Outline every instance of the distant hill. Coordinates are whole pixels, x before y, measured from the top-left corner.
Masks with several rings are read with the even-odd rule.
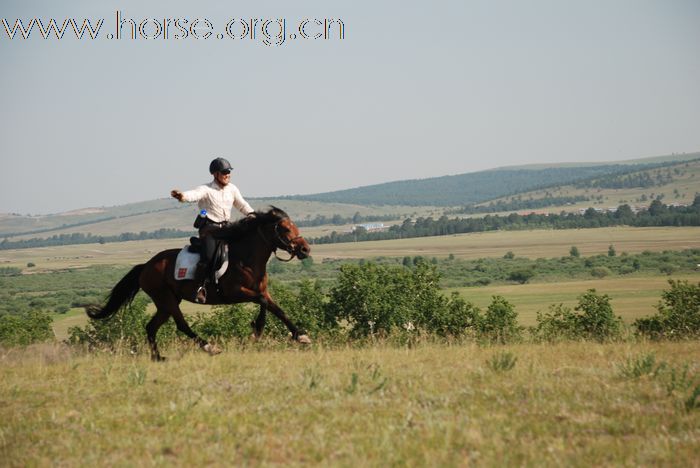
[[[689,155],[674,155],[611,164],[561,164],[508,167],[478,172],[425,179],[392,182],[364,187],[320,194],[249,200],[255,208],[263,208],[271,204],[282,207],[297,221],[310,220],[320,216],[330,217],[337,215],[347,218],[359,213],[364,216],[392,216],[396,219],[423,216],[439,217],[447,207],[460,207],[499,200],[525,199],[556,196],[586,198],[585,203],[588,207],[594,190],[599,198],[600,188],[584,188],[574,189],[572,183],[633,173],[669,165],[668,161],[700,158],[700,152]],[[8,237],[14,240],[78,233],[109,236],[129,232],[152,232],[162,228],[190,231],[197,208],[190,204],[179,204],[175,200],[165,198],[109,207],[93,207],[56,214],[37,216],[28,216],[16,214],[0,214],[0,238]],[[698,190],[693,169],[682,178],[676,177],[677,185],[667,186],[666,202],[676,199],[688,200]],[[633,199],[626,193],[616,195],[615,201]],[[597,199],[597,203],[614,203],[607,198]],[[556,193],[551,189],[537,190],[558,185]],[[540,206],[550,206],[555,203],[549,203]],[[642,193],[634,195],[641,198]]]
[[[185,230],[193,230],[192,224],[197,212],[196,204],[181,204],[173,199],[160,199],[110,207],[89,208],[58,214],[35,216],[25,216],[17,214],[0,214],[0,242],[4,236],[13,239],[45,238],[55,235],[78,233],[90,233],[94,235],[115,235],[127,232],[155,231],[162,228]],[[265,209],[271,204],[285,209],[296,221],[312,219],[319,215],[329,217],[336,215],[351,217],[358,212],[364,216],[383,216],[390,215],[400,218],[432,215],[437,208],[427,207],[360,205],[342,203],[323,203],[314,201],[247,198],[255,209]]]
[[[608,165],[630,165],[681,162],[700,159],[700,152],[693,153],[684,153],[633,159],[627,160],[604,162],[577,162],[567,163],[545,164],[530,164],[515,166],[507,166],[502,169],[542,169],[556,167],[584,167]]]
[[[375,204],[421,206],[427,205],[442,206],[470,205],[547,187],[570,184],[580,180],[601,176],[620,174],[648,169],[669,163],[667,158],[660,162],[627,164],[603,164],[595,165],[575,164],[522,166],[515,168],[503,168],[463,174],[421,179],[397,181],[337,191],[307,195],[297,195],[284,198],[295,200],[309,200],[323,202],[352,203],[361,205],[371,203]]]
[[[589,207],[615,207],[625,203],[637,207],[647,206],[653,199],[658,199],[667,204],[691,204],[700,190],[700,153],[696,153],[697,159],[663,163],[652,168],[616,174],[609,174],[576,181],[574,183],[551,186],[547,188],[524,192],[492,200],[472,206],[468,206],[461,210],[452,210],[452,213],[482,213],[533,210],[540,210],[557,213],[563,210],[572,211]]]

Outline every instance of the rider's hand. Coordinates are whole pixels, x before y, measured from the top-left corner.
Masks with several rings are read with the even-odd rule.
[[[171,197],[175,198],[179,201],[182,202],[183,200],[183,193],[177,190],[172,190],[171,193]]]

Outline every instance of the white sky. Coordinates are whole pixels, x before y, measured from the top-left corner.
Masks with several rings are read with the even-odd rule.
[[[9,39],[0,23],[0,211],[39,214],[167,197],[171,188],[188,189],[209,180],[208,162],[216,156],[226,156],[236,167],[233,180],[247,197],[320,192],[394,180],[461,173],[514,164],[579,161],[607,161],[700,150],[700,4],[697,0],[481,1],[309,1],[247,2],[123,1],[2,1],[0,14],[11,26],[16,19],[49,18],[106,19],[97,40],[75,40],[70,29],[62,40],[42,38],[36,29],[28,40]],[[286,18],[288,37],[303,18],[341,18],[345,25],[345,40],[288,40],[280,47],[267,47],[258,39],[110,40],[105,37],[115,29],[115,9],[139,22],[148,18],[208,18],[218,33],[231,18]]]

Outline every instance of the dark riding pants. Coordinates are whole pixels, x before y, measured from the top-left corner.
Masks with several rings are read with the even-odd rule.
[[[209,223],[199,229],[199,236],[202,243],[201,257],[200,261],[206,264],[209,270],[211,270],[216,248],[216,239],[212,234],[221,229],[222,225],[213,223]]]

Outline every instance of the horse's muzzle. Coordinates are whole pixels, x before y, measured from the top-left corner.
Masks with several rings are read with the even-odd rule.
[[[309,257],[311,249],[308,245],[300,245],[296,250],[296,254],[297,258],[302,259]]]

